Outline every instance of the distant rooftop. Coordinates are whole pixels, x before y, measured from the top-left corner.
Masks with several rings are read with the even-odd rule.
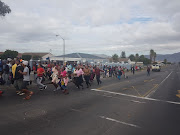
[[[50,53],[48,52],[24,52],[26,53],[22,53],[22,55],[26,55],[37,56],[41,56],[42,57]]]
[[[104,58],[90,54],[80,53],[73,53],[69,54],[66,54],[65,57],[72,58],[82,58],[95,59],[104,59]],[[60,55],[62,56],[56,56],[59,57],[64,57],[64,55]]]

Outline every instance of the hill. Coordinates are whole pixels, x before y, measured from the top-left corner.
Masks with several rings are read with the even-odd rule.
[[[178,53],[171,54],[167,54],[161,55],[162,54],[157,54],[156,61],[164,61],[162,60],[167,59],[168,62],[177,62],[175,63],[180,62],[180,52]],[[150,58],[150,56],[149,55],[145,55],[146,58]]]

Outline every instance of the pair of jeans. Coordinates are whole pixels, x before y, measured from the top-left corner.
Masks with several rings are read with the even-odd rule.
[[[4,80],[6,84],[6,85],[10,85],[9,78],[9,74],[4,74]]]
[[[96,79],[99,86],[99,83],[103,83],[102,82],[100,79],[100,75],[96,75]]]
[[[121,79],[121,75],[118,75],[118,79],[120,80]]]
[[[43,77],[37,77],[36,81],[39,88],[44,88],[45,86],[46,85],[42,84]]]
[[[86,82],[87,87],[89,87],[90,83],[89,81],[90,79],[90,75],[84,75],[84,78]]]
[[[23,80],[24,79],[17,79],[19,80],[14,80],[14,86],[16,89],[16,91],[22,90]]]
[[[150,76],[150,72],[147,71],[147,76]]]

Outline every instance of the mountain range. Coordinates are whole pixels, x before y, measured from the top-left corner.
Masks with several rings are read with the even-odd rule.
[[[175,63],[180,62],[180,51],[179,53],[169,54],[157,54],[156,61],[164,61],[164,59],[167,59],[168,62],[177,62]],[[146,58],[150,58],[150,56],[149,55],[145,55]]]

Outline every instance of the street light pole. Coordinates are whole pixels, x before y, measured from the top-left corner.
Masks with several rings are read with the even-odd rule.
[[[65,39],[59,35],[55,35],[57,36],[55,37],[60,36],[63,41],[63,64],[65,64]]]
[[[65,39],[63,39],[63,61],[65,65]]]

